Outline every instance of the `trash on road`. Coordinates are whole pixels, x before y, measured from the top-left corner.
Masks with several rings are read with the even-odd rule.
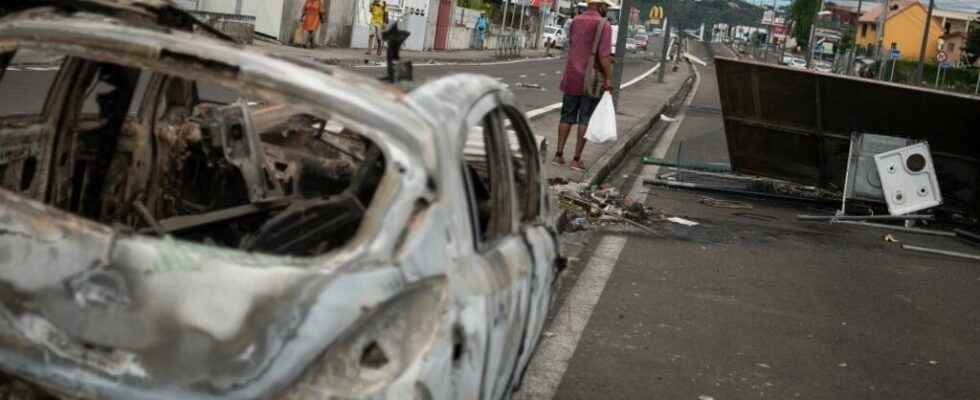
[[[933,254],[950,256],[951,257],[961,258],[975,260],[980,260],[980,254],[972,254],[948,250],[930,248],[926,247],[903,244],[902,248],[906,250],[914,251]]]
[[[668,221],[687,226],[696,226],[700,225],[699,223],[694,221],[679,217],[670,217],[666,219],[668,220]]]
[[[893,243],[897,243],[899,241],[891,234],[886,234],[883,238],[884,241],[887,242]]]
[[[703,197],[700,199],[700,203],[712,207],[719,208],[742,209],[753,209],[752,205],[747,203],[738,201],[717,199],[709,197]]]
[[[678,120],[665,114],[661,114],[660,117],[661,120],[670,123],[675,122]]]
[[[527,83],[519,82],[514,85],[517,87],[522,88],[535,89],[544,91],[545,90],[541,85],[533,83]]]

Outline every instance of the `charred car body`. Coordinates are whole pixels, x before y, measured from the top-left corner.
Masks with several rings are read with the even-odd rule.
[[[5,385],[27,386],[36,392],[71,398],[506,398],[519,381],[545,321],[558,250],[541,176],[537,145],[511,95],[492,79],[476,76],[447,77],[406,93],[361,75],[247,51],[212,34],[165,1],[32,1],[0,19],[0,97],[17,74],[48,74],[47,82],[32,75],[30,89],[47,93],[44,103],[6,102],[0,114],[0,363]],[[34,59],[52,60],[50,68],[20,68]]]

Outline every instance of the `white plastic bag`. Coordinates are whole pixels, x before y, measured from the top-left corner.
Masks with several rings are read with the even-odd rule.
[[[603,95],[592,115],[585,135],[586,140],[595,143],[602,143],[617,140],[617,134],[616,117],[613,100],[611,95],[607,90]]]

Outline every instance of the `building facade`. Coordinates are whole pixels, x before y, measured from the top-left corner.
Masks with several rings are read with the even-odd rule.
[[[917,60],[919,57],[927,13],[926,6],[914,0],[889,1],[889,10],[884,16],[883,24],[884,36],[882,42],[884,52],[893,47],[900,51],[900,58],[906,60]],[[877,44],[878,37],[877,26],[883,12],[883,5],[876,5],[860,16],[855,42],[860,46],[873,46]],[[939,39],[943,34],[942,27],[936,18],[932,18],[925,53],[926,60],[934,60],[938,51]]]

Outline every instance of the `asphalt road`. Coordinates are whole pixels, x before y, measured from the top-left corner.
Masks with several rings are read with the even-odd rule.
[[[674,115],[680,120],[672,124],[658,123],[651,135],[670,141],[670,147],[645,138],[633,150],[609,184],[669,216],[680,216],[700,223],[691,227],[665,221],[650,225],[651,233],[614,225],[599,228],[584,240],[589,244],[568,271],[580,281],[559,300],[559,304],[588,304],[595,300],[576,297],[579,285],[599,294],[554,398],[559,399],[924,399],[980,399],[980,362],[980,297],[980,270],[975,262],[911,253],[882,238],[888,232],[869,228],[796,221],[795,214],[833,214],[831,209],[819,209],[793,202],[779,202],[648,187],[641,180],[671,171],[637,163],[640,156],[681,150],[692,161],[727,163],[721,115],[704,111],[717,105],[717,88],[711,67],[700,69],[701,82],[688,107]],[[904,243],[975,253],[979,250],[949,238],[892,232],[892,237]],[[554,315],[546,334],[561,335],[578,316]],[[737,201],[720,207],[706,198]]]
[[[434,65],[421,64],[415,67],[416,80],[422,83],[454,73],[474,73],[487,75],[497,79],[509,87],[515,94],[521,107],[527,111],[553,104],[561,101],[561,94],[558,89],[562,71],[567,60],[559,55],[555,58],[541,60],[491,63],[482,64]],[[14,66],[6,71],[0,83],[0,115],[8,115],[13,113],[38,112],[43,106],[46,94],[57,73],[57,67],[38,65],[31,66]],[[627,55],[624,66],[624,83],[652,68],[656,63],[652,60],[659,55],[659,44],[651,44],[648,52],[636,52]],[[235,93],[217,88],[202,89],[202,96],[209,99],[230,102],[235,100]],[[384,68],[372,67],[357,67],[352,70],[368,75],[375,76],[384,75]],[[94,102],[90,101],[86,108],[96,110]]]
[[[476,65],[417,65],[414,69],[416,81],[423,82],[439,78],[452,73],[472,73],[488,75],[507,85],[515,94],[522,108],[527,111],[553,104],[562,101],[559,86],[562,71],[566,62],[565,57],[557,57],[550,59],[528,61],[491,63]],[[626,82],[650,69],[657,63],[651,60],[659,58],[660,43],[651,43],[647,52],[640,51],[626,55],[623,81]],[[359,72],[372,75],[383,75],[382,69],[377,67],[362,67],[353,69]],[[521,87],[525,85],[537,87]]]

